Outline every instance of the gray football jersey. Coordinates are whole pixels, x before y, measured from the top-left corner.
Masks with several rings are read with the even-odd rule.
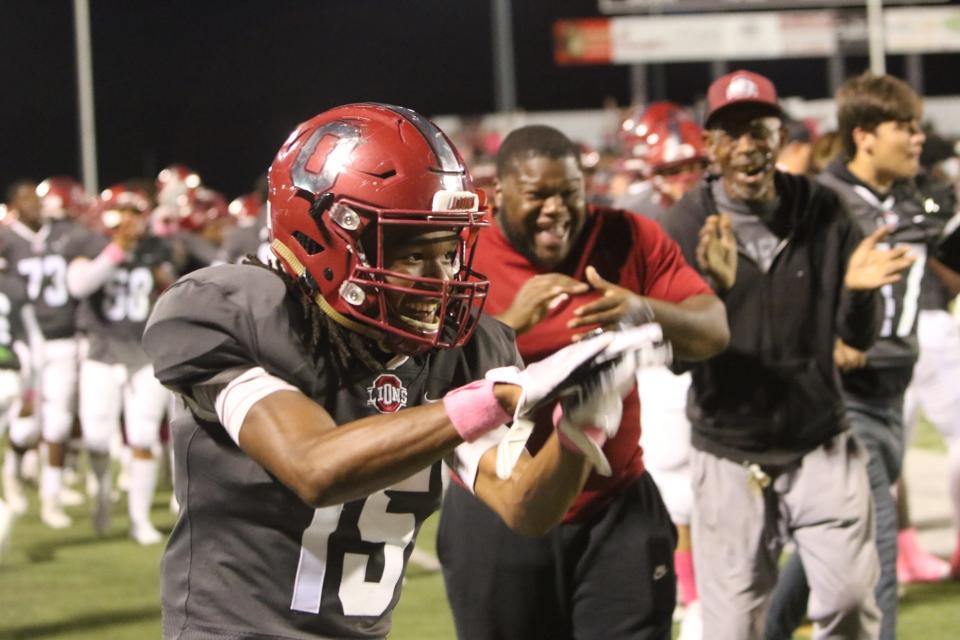
[[[887,202],[880,202],[877,196],[861,185],[854,185],[828,172],[818,175],[818,181],[831,188],[839,195],[865,235],[872,233],[882,224],[895,225],[881,247],[899,247],[906,246],[917,259],[909,269],[902,274],[900,281],[880,287],[883,303],[883,321],[878,339],[867,352],[867,369],[903,368],[914,366],[919,352],[916,332],[922,282],[929,248],[937,238],[936,228],[927,218],[916,200],[910,197],[916,191],[909,188],[894,190],[896,197]],[[862,375],[862,369],[845,374],[844,380]]]
[[[149,361],[141,345],[141,340],[148,317],[159,294],[158,272],[171,269],[171,251],[168,241],[148,234],[140,239],[133,251],[116,268],[105,285],[82,301],[79,311],[79,325],[89,338],[88,358],[111,364],[118,363],[137,368]],[[84,247],[84,255],[97,256],[109,242],[107,238],[98,235],[90,238]]]
[[[390,613],[398,600],[406,564],[422,521],[438,508],[441,491],[440,464],[434,464],[390,488],[342,505],[313,509],[238,448],[203,399],[242,371],[258,366],[292,384],[319,403],[341,424],[378,413],[387,413],[440,398],[449,390],[478,378],[489,368],[519,363],[511,329],[484,317],[471,341],[462,348],[430,352],[391,369],[370,372],[359,364],[342,379],[323,357],[312,363],[300,337],[306,334],[299,303],[288,296],[281,278],[265,268],[245,265],[219,265],[184,276],[160,297],[142,339],[161,382],[188,400],[188,406],[173,422],[175,486],[182,509],[161,563],[164,637],[191,638],[384,638],[390,628]]]
[[[26,337],[21,314],[24,306],[27,302],[26,290],[22,279],[10,272],[0,272],[0,369],[19,369],[21,364],[17,355],[13,348],[13,343],[18,340],[24,341]]]
[[[46,339],[55,339],[73,336],[76,332],[76,313],[78,301],[68,294],[66,280],[67,267],[72,259],[84,255],[83,251],[91,237],[97,235],[88,229],[70,220],[54,220],[46,223],[36,234],[19,222],[0,228],[0,254],[5,260],[11,273],[19,275],[24,281],[28,297],[34,307],[38,324]]]

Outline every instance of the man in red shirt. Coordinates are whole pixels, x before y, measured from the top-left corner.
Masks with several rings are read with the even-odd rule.
[[[559,131],[545,126],[526,126],[509,134],[498,153],[495,225],[485,230],[473,266],[492,281],[486,310],[517,331],[520,353],[527,364],[540,360],[594,330],[628,322],[658,322],[679,360],[707,359],[726,348],[728,333],[724,306],[656,223],[624,211],[587,206],[577,147]],[[607,477],[593,471],[560,525],[542,537],[522,537],[506,528],[491,510],[455,481],[446,496],[437,544],[459,639],[669,638],[676,594],[672,563],[676,534],[655,486],[644,470],[640,445],[640,405],[635,387],[624,401],[620,431],[602,447],[612,471]],[[548,416],[540,416],[526,448],[535,452],[554,429]]]

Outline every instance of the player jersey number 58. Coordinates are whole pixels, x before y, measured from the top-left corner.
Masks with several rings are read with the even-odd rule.
[[[375,493],[360,501],[317,509],[310,525],[304,532],[291,605],[291,609],[307,613],[319,613],[326,575],[331,560],[340,555],[342,559],[342,577],[339,585],[328,585],[328,590],[335,588],[344,613],[348,616],[380,616],[385,612],[394,598],[398,584],[403,574],[406,550],[413,538],[417,525],[434,510],[436,498],[430,492],[432,468],[427,468],[386,490]],[[367,580],[370,563],[383,564],[379,579]],[[348,523],[353,520],[348,511],[361,508],[354,533]]]
[[[133,322],[145,321],[150,311],[150,296],[154,289],[154,278],[150,269],[146,267],[137,267],[132,269],[117,269],[104,287],[103,312],[108,320],[115,322],[126,320]]]

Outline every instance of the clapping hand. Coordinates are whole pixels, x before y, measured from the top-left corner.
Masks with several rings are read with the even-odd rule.
[[[712,277],[716,286],[724,292],[733,287],[736,279],[737,259],[737,245],[730,218],[727,214],[709,215],[699,233],[699,240],[696,249],[696,257],[698,266],[702,272]]]
[[[844,281],[847,288],[853,290],[872,290],[899,281],[901,272],[910,267],[917,258],[909,253],[909,247],[880,248],[876,246],[890,233],[889,226],[882,226],[862,240],[850,256]]]

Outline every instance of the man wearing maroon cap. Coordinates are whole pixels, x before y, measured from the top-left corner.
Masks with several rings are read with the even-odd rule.
[[[765,76],[739,70],[715,81],[709,90],[705,125],[708,154],[717,173],[684,197],[663,218],[663,227],[679,244],[687,259],[709,279],[725,303],[732,337],[726,352],[693,366],[688,412],[692,424],[693,545],[704,627],[714,640],[762,638],[765,613],[777,576],[778,559],[787,535],[795,541],[813,589],[807,613],[815,624],[815,638],[867,638],[875,636],[879,618],[872,590],[878,571],[865,453],[847,431],[843,416],[843,402],[832,355],[836,336],[867,348],[879,330],[879,288],[912,262],[902,251],[877,249],[885,229],[865,238],[833,192],[803,177],[776,172],[775,163],[785,135],[775,88]]]

